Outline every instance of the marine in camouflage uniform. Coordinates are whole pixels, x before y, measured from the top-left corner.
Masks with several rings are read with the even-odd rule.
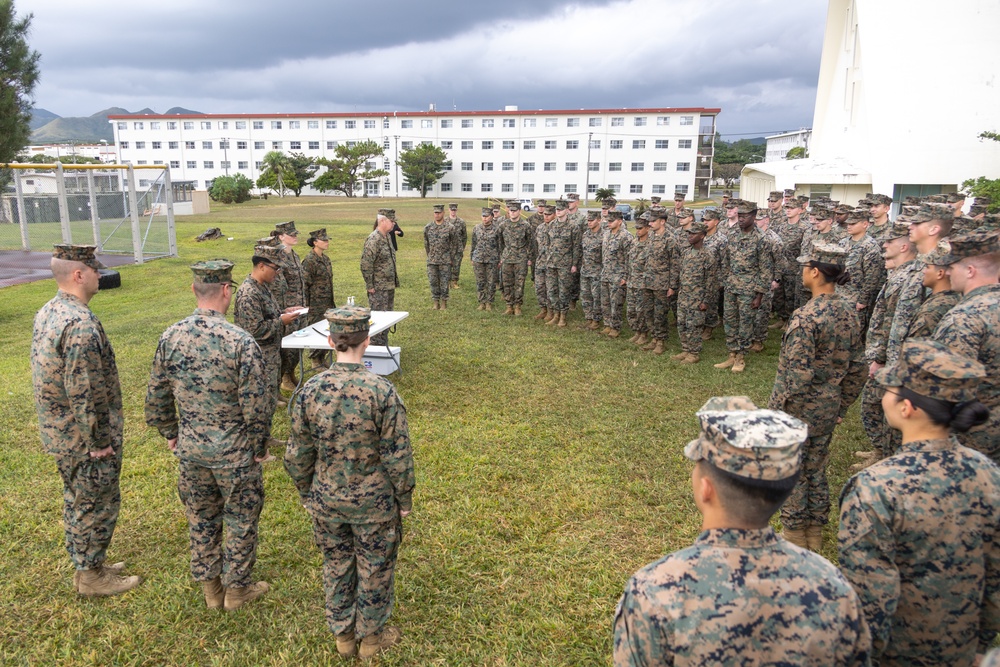
[[[625,301],[627,280],[627,262],[634,240],[632,234],[622,227],[622,214],[618,211],[608,211],[608,228],[603,237],[602,248],[601,298],[605,328],[600,332],[616,339],[622,325],[622,309]]]
[[[381,636],[392,609],[395,564],[402,537],[402,516],[410,512],[415,481],[414,466],[405,407],[391,382],[368,371],[362,363],[346,362],[344,352],[338,352],[338,362],[328,370],[311,378],[294,398],[291,414],[291,438],[283,463],[313,521],[315,542],[323,554],[323,584],[326,596],[326,619],[343,655],[353,655],[354,641],[361,639],[364,658],[365,639]],[[368,332],[370,312],[364,308],[348,307],[327,312],[332,337]],[[361,359],[355,348],[347,347],[346,357]]]
[[[894,365],[898,357],[900,347],[906,338],[915,314],[924,299],[923,278],[923,265],[915,259],[912,248],[909,254],[896,257],[897,264],[889,270],[887,280],[879,294],[870,319],[866,342],[866,359],[874,369]],[[863,426],[874,447],[875,455],[882,459],[892,453],[892,439],[891,430],[886,423],[881,403],[884,390],[870,377],[862,393],[861,414]],[[901,239],[908,239],[908,225],[903,221],[897,221],[886,245],[891,244]]]
[[[30,358],[34,398],[42,446],[55,460],[63,485],[63,515],[65,546],[77,574],[73,579],[79,592],[79,575],[85,571],[88,578],[109,576],[111,568],[104,568],[106,553],[116,527],[121,501],[119,482],[122,458],[123,432],[122,396],[114,351],[99,320],[88,307],[89,300],[98,292],[99,270],[106,267],[94,257],[95,247],[56,244],[53,251],[52,270],[59,288],[55,296],[40,309],[34,319]],[[116,567],[110,577],[118,583]]]
[[[1000,628],[1000,469],[983,454],[959,444],[952,438],[915,439],[911,432],[898,452],[851,477],[841,493],[838,563],[860,596],[873,641],[873,656],[880,665],[973,665],[976,653],[986,652]],[[883,369],[876,377],[896,394],[901,387],[919,396],[957,404],[975,399],[987,372],[982,365],[931,340],[904,342],[899,367]]]
[[[708,225],[708,231],[704,243],[705,247],[715,259],[717,276],[721,276],[721,266],[722,248],[727,239],[727,233],[724,228],[724,224],[721,219],[725,214],[716,210],[704,211],[701,220]],[[709,339],[712,331],[721,324],[724,301],[721,277],[718,283],[717,293],[709,303],[709,308],[706,313],[705,328],[703,335],[703,340]]]
[[[587,328],[593,330],[599,329],[603,314],[600,285],[601,281],[602,261],[603,232],[600,227],[600,211],[590,211],[587,215],[587,228],[582,235],[581,244],[581,268],[580,272],[582,308]]]
[[[451,263],[451,288],[459,289],[460,272],[465,250],[468,243],[468,230],[466,221],[457,215],[458,203],[449,203],[449,215],[447,222],[451,224],[454,230],[456,237],[456,244]]]
[[[434,309],[446,308],[451,280],[451,270],[452,262],[456,248],[460,246],[460,242],[455,227],[444,219],[443,205],[434,205],[434,219],[424,227],[424,243],[426,258],[427,272]]]
[[[482,212],[482,221],[474,227],[472,234],[470,255],[476,280],[477,298],[480,310],[492,310],[498,277],[499,259],[499,246],[497,236],[497,227],[494,223],[492,209],[483,207]]]
[[[642,215],[635,220],[635,238],[630,250],[626,267],[626,317],[629,327],[634,334],[630,341],[640,345],[647,343],[651,323],[652,303],[646,297],[651,295],[646,290],[646,267],[651,246],[648,221]]]
[[[865,198],[859,200],[858,209],[868,206],[872,221],[867,233],[882,247],[883,243],[891,238],[893,223],[887,216],[893,201],[890,196],[879,194],[867,194]]]
[[[533,262],[532,252],[534,228],[520,217],[520,208],[516,212],[510,211],[510,218],[502,221],[497,230],[500,255],[501,284],[504,298],[510,314],[519,313],[523,302],[524,286],[528,264]]]
[[[557,200],[555,208],[556,212],[556,219],[548,224],[549,247],[546,275],[549,309],[554,309],[558,319],[554,324],[564,327],[572,298],[574,280],[573,276],[579,271],[581,251],[581,231],[577,224],[568,218],[568,202],[564,200]]]
[[[236,292],[234,312],[234,323],[252,336],[260,348],[264,365],[266,382],[269,393],[267,404],[268,422],[269,424],[277,405],[280,376],[280,355],[283,326],[281,309],[267,288],[265,282],[261,282],[251,274],[245,279]],[[258,245],[254,250],[254,257],[263,259],[268,263],[276,265],[280,259],[280,250],[274,247]]]
[[[616,610],[614,625],[614,664],[618,667],[665,665],[869,665],[870,638],[857,595],[837,568],[822,557],[795,546],[774,533],[767,520],[790,488],[799,465],[799,451],[806,434],[805,424],[780,412],[758,409],[745,397],[713,397],[698,413],[702,433],[684,449],[686,457],[696,462],[692,483],[702,514],[712,513],[715,527],[703,531],[692,546],[674,553],[639,570],[629,579]],[[760,508],[750,512],[736,501],[725,502],[721,488],[738,498],[761,496],[762,485],[772,490]]]
[[[1000,287],[997,283],[997,255],[1000,251],[1000,231],[981,229],[965,235],[953,235],[950,240],[950,256],[944,260],[950,263],[952,287],[964,293],[961,301],[942,318],[933,337],[961,355],[976,359],[986,367],[986,377],[977,387],[976,397],[991,410],[988,422],[958,436],[960,443],[984,453],[1000,465]],[[985,266],[977,265],[976,282],[970,282],[968,260],[988,254],[992,259],[992,270],[984,270]]]
[[[582,235],[587,231],[587,221],[586,216],[583,211],[579,210],[579,194],[575,193],[568,193],[565,197],[568,203],[568,210],[567,219],[577,228],[578,236],[582,242]],[[581,277],[578,264],[578,270],[571,274],[571,290],[570,295],[571,309],[575,308],[575,304],[580,301],[581,295]]]
[[[866,228],[869,215],[866,210],[856,210],[848,215],[847,227],[848,233],[864,228],[863,232],[851,234],[844,245],[848,250],[846,267],[851,279],[847,285],[837,287],[837,291],[855,305],[863,331],[867,332],[869,318],[874,309],[878,294],[886,279],[885,265],[880,245],[868,234]],[[861,238],[855,239],[855,234]],[[860,304],[863,308],[857,309]]]
[[[942,318],[962,300],[962,293],[952,289],[948,272],[948,265],[941,262],[950,261],[951,247],[949,241],[941,240],[932,252],[919,254],[917,259],[924,265],[923,286],[931,292],[917,310],[907,333],[907,339],[932,338]]]
[[[394,311],[394,299],[395,289],[399,287],[395,250],[390,242],[395,221],[380,210],[376,219],[376,227],[366,239],[360,261],[360,270],[365,283],[369,304],[372,310],[387,311]],[[388,341],[388,330],[371,338],[371,345],[386,346]]]
[[[543,222],[535,228],[535,236],[531,253],[534,268],[534,283],[536,295],[539,306],[545,314],[546,323],[551,319],[557,316],[557,312],[550,300],[549,283],[549,229],[554,222],[555,214],[555,206],[546,206],[543,211]]]
[[[768,221],[766,228],[773,228],[777,232],[780,227],[788,220],[783,207],[786,200],[783,191],[771,191],[768,196],[766,214]]]
[[[801,248],[811,248],[813,243],[826,243],[844,246],[846,234],[842,232],[839,227],[833,224],[834,213],[831,207],[821,203],[815,203],[809,211],[810,224],[803,234]],[[800,281],[798,285],[798,299],[799,304],[807,302],[811,296]]]
[[[302,261],[302,267],[305,291],[304,304],[309,310],[305,317],[305,325],[312,325],[322,320],[324,311],[336,306],[332,277],[332,267],[331,262],[325,251],[330,242],[325,228],[309,232],[310,236],[308,243],[312,249]],[[315,366],[321,363],[328,353],[324,350],[314,350],[309,353]],[[317,241],[321,247],[317,250]]]
[[[677,324],[681,353],[674,358],[683,363],[697,363],[700,358],[707,315],[715,306],[714,300],[718,290],[717,259],[704,244],[704,235],[708,228],[703,222],[693,224],[688,231],[688,244],[680,251],[679,256],[673,264],[669,283],[676,294],[678,307]]]
[[[646,265],[645,281],[647,292],[646,298],[652,311],[650,315],[650,328],[653,341],[647,349],[661,355],[669,333],[669,313],[672,303],[677,304],[676,287],[671,284],[671,278],[676,272],[676,266],[679,260],[678,236],[666,226],[666,212],[660,208],[650,214],[650,224],[652,231],[649,241],[649,255]],[[656,342],[661,343],[657,349]]]
[[[297,241],[298,233],[293,221],[276,224],[271,234],[282,243],[282,250],[279,256],[279,264],[282,269],[278,285],[282,279],[285,284],[284,300],[278,300],[279,306],[283,309],[293,306],[301,307],[305,306],[305,278],[301,261],[294,249],[294,245]],[[296,384],[294,371],[299,359],[298,351],[293,349],[281,349],[281,372],[283,388],[287,391],[294,391]],[[288,335],[304,326],[304,318],[299,317],[284,325],[283,335]]]
[[[780,289],[783,270],[784,253],[781,239],[772,225],[772,216],[768,215],[763,220],[758,218],[758,227],[762,233],[771,256],[772,276],[761,303],[761,307],[756,312],[752,351],[763,351],[763,345],[767,338],[769,323],[772,311],[775,292]],[[783,220],[783,216],[777,219]]]
[[[216,292],[198,292],[210,286],[230,285],[232,262],[216,260],[192,265],[198,307],[192,315],[169,327],[161,336],[153,359],[145,405],[145,422],[166,438],[179,463],[178,491],[189,523],[192,577],[203,584],[210,609],[222,606],[225,588],[249,587],[258,545],[258,523],[264,500],[264,487],[260,462],[267,456],[269,393],[261,350],[251,335],[224,318],[231,296]],[[210,308],[222,299],[227,303],[222,311]]]
[[[728,235],[727,241],[723,247],[721,260],[725,300],[724,324],[729,358],[715,367],[722,368],[734,368],[733,372],[741,372],[744,368],[744,356],[752,344],[756,311],[770,287],[770,279],[774,274],[772,255],[767,246],[767,242],[755,224],[756,206],[753,202],[740,201],[738,207],[739,227]]]
[[[827,282],[818,271],[810,277],[815,290],[811,299],[793,313],[783,336],[774,385],[767,407],[786,412],[809,425],[809,438],[803,445],[802,472],[793,492],[781,509],[782,524],[789,539],[818,552],[822,544],[822,528],[828,521],[830,502],[826,471],[832,437],[838,418],[843,418],[861,391],[867,370],[863,358],[862,333],[853,303],[836,293],[834,281]],[[811,273],[818,262],[844,268],[848,251],[837,245],[815,244],[798,258],[798,263]]]
[[[781,240],[780,271],[780,285],[774,292],[772,307],[777,319],[775,328],[783,328],[794,310],[803,304],[799,302],[799,286],[801,282],[801,268],[795,259],[801,254],[802,240],[807,227],[801,218],[806,204],[798,198],[791,197],[784,206],[784,217],[780,225],[773,229]]]

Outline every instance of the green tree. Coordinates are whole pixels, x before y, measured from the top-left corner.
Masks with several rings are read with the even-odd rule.
[[[786,154],[785,159],[788,160],[796,159],[800,159],[808,157],[808,153],[804,147],[800,146],[796,146],[789,150]]]
[[[713,166],[713,177],[717,179],[723,179],[725,188],[731,188],[736,180],[740,178],[741,172],[744,165],[739,163],[729,163],[723,164],[715,163]]]
[[[427,190],[445,175],[445,167],[448,160],[447,154],[439,147],[429,144],[420,144],[414,148],[400,153],[397,162],[408,185],[419,190],[422,198],[426,197]]]
[[[388,176],[387,170],[375,168],[373,158],[381,157],[384,153],[381,145],[369,140],[358,143],[352,147],[342,144],[336,148],[336,157],[332,159],[320,158],[315,161],[318,165],[326,167],[326,171],[316,177],[312,185],[317,190],[323,192],[331,191],[340,192],[349,197],[354,197],[365,181],[374,180]]]
[[[991,204],[987,207],[988,212],[993,213],[1000,212],[1000,178],[996,179],[991,179],[984,176],[977,177],[979,178],[965,180],[962,185],[962,189],[966,191],[973,197],[991,197]],[[978,135],[980,139],[985,139],[1000,142],[1000,133],[989,131],[984,131]]]
[[[210,193],[210,197],[215,201],[228,204],[235,203],[241,203],[250,199],[250,191],[254,184],[249,178],[242,174],[237,174],[230,176],[221,176],[214,179]]]
[[[636,201],[636,205],[633,213],[637,217],[648,210],[650,207],[650,203],[648,199],[642,198],[638,198]]]
[[[604,187],[606,188],[599,188],[595,191],[594,196],[596,200],[602,202],[607,199],[616,198],[614,190],[610,188]]]
[[[290,157],[279,151],[270,151],[263,156],[262,164],[263,168],[257,182],[258,187],[274,190],[282,198],[287,190],[293,190],[298,184],[295,177]]]
[[[15,15],[13,0],[0,0],[0,163],[11,162],[29,141],[31,131],[30,126],[33,92],[38,80],[40,54],[29,47],[26,39],[33,15],[29,14],[19,20]]]
[[[290,166],[295,178],[295,184],[287,183],[286,186],[293,191],[296,197],[299,197],[304,187],[309,184],[319,168],[314,159],[303,154],[293,152],[288,155]]]

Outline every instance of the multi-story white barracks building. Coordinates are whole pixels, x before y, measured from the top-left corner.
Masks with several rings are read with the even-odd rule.
[[[419,192],[406,186],[394,161],[399,153],[425,142],[440,146],[452,161],[444,177],[428,191],[428,197],[477,197],[550,198],[570,192],[591,194],[601,187],[610,187],[626,200],[661,195],[666,201],[677,191],[687,192],[689,198],[708,195],[718,108],[652,108],[556,110],[522,110],[510,106],[502,111],[445,111],[283,114],[109,115],[120,160],[131,164],[169,164],[173,184],[206,190],[218,175],[242,173],[255,182],[260,174],[264,155],[272,150],[333,159],[337,145],[374,139],[386,152],[373,166],[390,172],[387,178],[365,182],[364,191],[370,196],[415,196]],[[320,194],[308,187],[302,194]]]

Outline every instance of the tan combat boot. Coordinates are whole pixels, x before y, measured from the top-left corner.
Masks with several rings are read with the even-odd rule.
[[[704,327],[702,334],[702,341],[706,341],[711,339],[713,334],[714,328],[710,327]]]
[[[683,360],[687,355],[687,352],[686,352],[682,350],[680,353],[671,356],[671,359],[679,361]]]
[[[616,339],[618,338],[620,334],[618,329],[610,329],[609,333],[607,334],[608,338]]]
[[[759,342],[754,342],[750,348],[750,352],[758,353],[764,351],[764,343],[757,341]]]
[[[730,368],[734,366],[736,359],[736,352],[729,352],[728,358],[724,361],[720,363],[712,365],[716,368],[723,369]]]
[[[655,339],[655,344],[651,351],[656,355],[661,355],[665,352],[664,347],[664,343],[663,339]]]
[[[650,351],[654,349],[659,339],[654,338],[650,338],[649,341],[641,348],[645,351]]]
[[[440,308],[440,301],[434,298],[432,308],[434,310],[439,310]]]
[[[633,336],[627,341],[631,343],[632,343],[636,342],[639,338],[640,334],[638,333],[633,333]]]
[[[504,315],[512,315],[514,311],[512,305],[508,304],[505,311],[504,310]]]
[[[794,529],[784,528],[781,534],[782,537],[793,544],[807,550],[808,547],[805,529]]]
[[[571,311],[575,311],[577,306],[577,302],[578,301],[575,300],[571,301],[570,308]]]
[[[539,320],[546,320],[548,317],[548,308],[541,308],[540,312],[532,319]]]
[[[786,325],[786,321],[782,319],[778,319],[778,320],[768,326],[768,330],[779,330],[783,329]]]
[[[566,312],[561,312],[559,315],[557,326],[563,328],[567,326],[566,319]]]
[[[588,326],[588,329],[595,331],[599,330],[601,327],[600,321],[596,320],[592,320]]]
[[[257,599],[265,595],[269,591],[270,585],[265,581],[259,581],[244,587],[230,587],[225,590],[224,605],[225,611],[235,611],[244,605]]]
[[[370,661],[379,653],[384,651],[396,644],[401,640],[402,634],[398,628],[391,626],[386,626],[378,633],[364,638],[361,643],[358,654],[362,661]]]
[[[121,594],[136,587],[142,582],[142,578],[136,575],[128,576],[122,576],[113,572],[109,568],[100,567],[93,569],[79,571],[77,593],[86,596],[108,596]]]
[[[220,576],[208,581],[203,581],[202,586],[207,609],[220,609],[224,607],[225,593],[225,589],[221,583]]]
[[[744,371],[746,366],[744,354],[737,354],[734,362],[732,366],[732,373],[740,373]]]
[[[297,383],[295,378],[292,373],[287,373],[282,376],[282,379],[280,389],[289,392],[294,392],[297,387]]]
[[[491,303],[486,303],[485,306],[485,310],[488,312],[492,312],[493,310],[493,304]]]
[[[440,302],[440,309],[442,310],[446,310],[447,308],[447,300],[443,298]]]
[[[602,335],[606,335],[610,333],[612,331],[611,327],[606,325],[599,333]]]
[[[104,570],[113,574],[120,575],[124,570],[126,564],[122,561],[109,565],[103,565]],[[79,593],[80,584],[79,583],[81,570],[75,570],[74,572],[73,581],[74,591]]]
[[[805,528],[805,532],[806,542],[809,549],[817,553],[821,551],[823,540],[823,526],[812,525]]]
[[[521,316],[522,314],[521,304],[515,304],[514,309],[514,313],[513,311],[514,316]]]
[[[357,644],[354,630],[336,636],[336,644],[338,653],[341,658],[348,659],[355,657],[357,649]]]
[[[680,360],[680,363],[687,364],[696,364],[700,362],[700,356],[692,353],[688,353],[685,358]]]
[[[483,303],[479,303],[476,310],[483,311],[485,310],[485,304]]]
[[[559,312],[553,310],[549,310],[549,318],[545,320],[545,325],[554,325],[558,323],[559,317]]]
[[[650,341],[647,334],[643,332],[639,334],[638,338],[634,342],[634,344],[641,347]]]

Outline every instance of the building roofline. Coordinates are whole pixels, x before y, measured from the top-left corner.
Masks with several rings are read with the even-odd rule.
[[[765,136],[765,139],[773,139],[787,136],[791,136],[801,134],[812,131],[812,128],[803,128],[799,130],[792,131],[771,135]]]
[[[474,111],[413,111],[349,112],[324,113],[320,112],[255,114],[240,113],[226,114],[215,113],[197,114],[115,114],[106,116],[108,120],[147,119],[252,119],[321,118],[364,118],[379,117],[478,116],[527,116],[550,115],[637,113],[686,113],[719,114],[722,108],[682,107],[684,108],[627,108],[605,109],[569,109],[565,110],[533,109]]]

